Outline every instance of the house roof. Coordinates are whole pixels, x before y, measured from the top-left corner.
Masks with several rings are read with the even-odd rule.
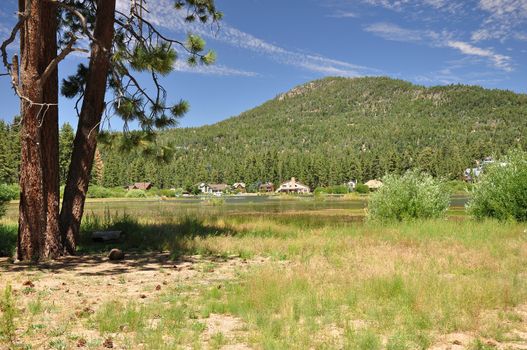
[[[289,189],[300,188],[304,188],[309,189],[309,187],[299,182],[298,183],[294,177],[290,180],[281,184],[280,188]]]
[[[230,187],[226,184],[210,184],[209,187],[212,191],[223,191]]]
[[[152,187],[152,183],[148,182],[141,182],[139,183],[134,183],[134,184],[129,186],[129,188],[135,189],[146,190],[150,189]]]
[[[235,188],[240,187],[245,188],[246,186],[246,184],[242,182],[238,183],[234,183],[233,186]]]

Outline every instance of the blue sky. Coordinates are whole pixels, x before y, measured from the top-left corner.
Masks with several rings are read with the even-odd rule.
[[[171,101],[176,102],[183,98],[191,104],[191,110],[181,121],[181,126],[195,126],[213,123],[238,114],[257,105],[299,84],[326,76],[345,76],[352,77],[380,75],[403,79],[422,85],[440,85],[458,83],[527,92],[527,0],[241,0],[217,0],[217,5],[226,15],[218,32],[207,26],[196,25],[189,27],[172,7],[174,0],[149,0],[150,20],[157,24],[163,32],[175,38],[184,38],[188,31],[197,32],[205,38],[209,47],[217,51],[218,59],[214,66],[190,68],[181,61],[176,64],[175,72],[163,79]],[[18,111],[18,102],[10,88],[8,78],[0,77],[0,92],[2,99],[1,119],[10,120]],[[16,0],[2,0],[0,7],[0,34],[4,39],[15,19]],[[71,101],[61,99],[61,122],[77,123]],[[61,64],[60,76],[71,74],[84,57],[73,56]],[[116,117],[104,125],[117,131],[122,125]],[[124,8],[128,0],[118,0],[118,6]]]

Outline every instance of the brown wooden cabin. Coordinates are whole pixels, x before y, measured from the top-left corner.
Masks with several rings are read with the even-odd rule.
[[[242,182],[238,183],[234,183],[232,186],[232,189],[240,193],[246,193],[246,184]]]
[[[273,193],[275,190],[274,184],[271,182],[266,182],[268,183],[264,183],[259,186],[259,192],[264,193]]]

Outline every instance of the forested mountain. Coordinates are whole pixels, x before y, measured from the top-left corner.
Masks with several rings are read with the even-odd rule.
[[[171,145],[175,150],[173,158],[166,164],[106,147],[100,148],[104,165],[102,181],[105,186],[118,186],[137,181],[150,181],[161,187],[187,187],[200,181],[232,183],[242,181],[250,184],[267,181],[279,182],[293,176],[312,187],[340,184],[353,179],[364,181],[393,172],[399,173],[411,168],[419,168],[434,175],[454,179],[459,178],[465,168],[475,165],[475,161],[489,155],[499,156],[511,148],[527,148],[527,95],[499,90],[489,90],[479,87],[459,85],[427,88],[402,81],[382,78],[327,78],[302,85],[236,117],[209,126],[169,130],[160,135],[160,142]]]

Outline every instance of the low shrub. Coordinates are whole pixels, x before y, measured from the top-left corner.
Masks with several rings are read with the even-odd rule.
[[[8,257],[13,256],[16,249],[17,239],[17,225],[0,225],[0,257]]]
[[[317,187],[313,192],[314,195],[319,195],[326,194],[325,188],[323,187]]]
[[[121,198],[125,197],[125,196],[127,192],[125,188],[121,187],[114,187],[112,188],[111,189],[112,193],[112,197],[115,198]]]
[[[184,194],[185,190],[182,188],[176,188],[175,191],[172,191],[176,197],[182,196]]]
[[[162,197],[175,197],[176,195],[176,191],[168,189],[158,189],[156,190],[151,190],[146,194],[150,195]]]
[[[201,191],[198,186],[192,186],[189,190],[189,192],[193,195],[197,195],[201,194]]]
[[[147,196],[146,192],[143,190],[135,189],[131,189],[133,190],[129,190],[126,194],[125,197],[130,198],[146,198]]]
[[[471,199],[467,206],[469,212],[477,219],[488,218],[495,218],[499,220],[515,220],[521,222],[527,221],[527,152],[513,151],[506,156],[502,161],[492,165],[487,165],[479,181],[474,186]]]
[[[126,193],[127,193],[125,189],[120,187],[110,188],[108,188],[96,185],[91,185],[88,190],[87,197],[90,198],[121,198],[125,197]]]
[[[16,309],[12,287],[8,284],[5,288],[2,296],[0,300],[0,308],[1,312],[0,323],[0,339],[4,339],[5,343],[12,345],[8,349],[14,348],[13,346],[15,341],[16,333],[15,316],[16,318]]]
[[[257,193],[259,192],[259,188],[260,184],[258,183],[252,183],[247,185],[247,193]]]
[[[108,198],[112,197],[112,193],[111,189],[95,185],[93,185],[89,187],[87,195],[88,198]]]
[[[371,195],[368,206],[368,219],[378,221],[404,221],[414,219],[422,219],[442,217],[446,212],[449,206],[450,198],[450,194],[444,182],[427,174],[416,171],[410,171],[402,175],[386,175],[383,180],[384,186]]]
[[[9,202],[17,197],[18,192],[16,187],[10,185],[0,184],[0,217],[1,217],[6,214],[5,213],[7,209],[7,205]]]
[[[366,194],[370,193],[370,191],[369,187],[364,184],[357,184],[355,188],[355,191],[360,194]]]
[[[446,183],[447,188],[449,189],[451,193],[466,193],[467,191],[471,191],[473,187],[473,184],[458,180],[451,180]]]
[[[349,189],[348,186],[344,185],[335,185],[337,186],[320,187],[316,188],[314,192],[315,195],[324,194],[345,194],[349,193]]]

